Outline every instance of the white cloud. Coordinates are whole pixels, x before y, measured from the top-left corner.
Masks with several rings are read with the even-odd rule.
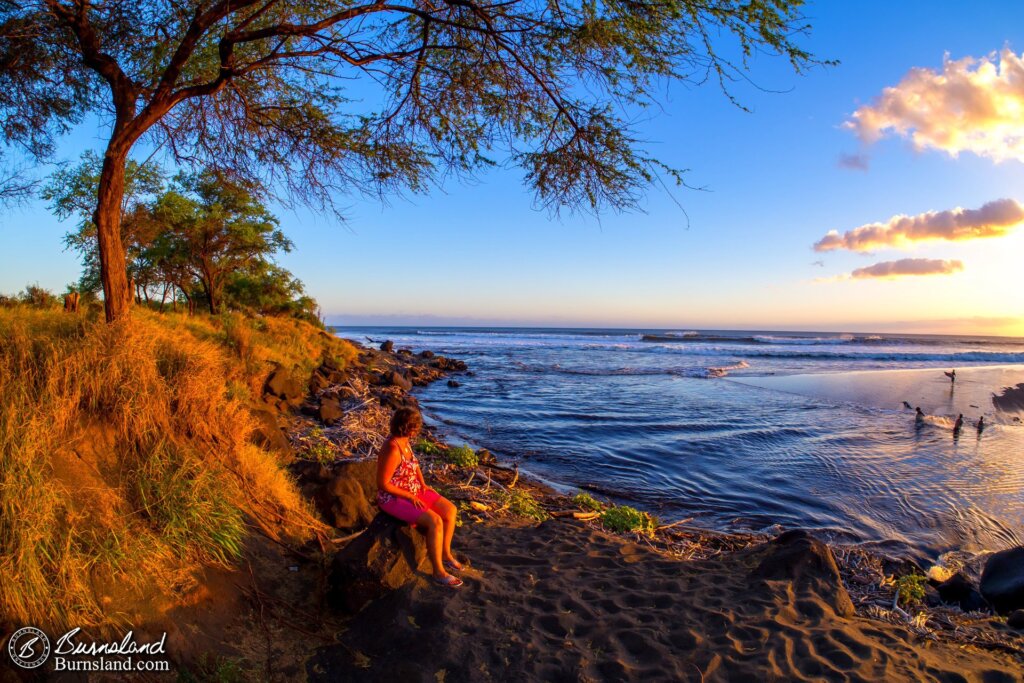
[[[941,71],[914,67],[896,86],[886,88],[872,104],[860,107],[844,125],[855,132],[864,142],[873,143],[890,131],[910,139],[917,149],[937,149],[956,157],[962,152],[969,152],[998,161],[1013,159],[1024,162],[1024,54],[1019,56],[1005,48],[997,58],[995,53],[986,57],[951,60],[946,55]]]
[[[889,278],[905,276],[940,275],[947,275],[963,270],[963,263],[958,260],[948,260],[917,258],[909,258],[893,261],[883,262],[855,270],[848,276],[852,279]]]
[[[821,252],[843,249],[865,252],[880,248],[907,247],[922,241],[959,241],[1003,236],[1024,221],[1024,206],[1012,199],[1000,199],[987,203],[978,209],[955,208],[943,211],[932,211],[914,216],[896,215],[884,223],[872,223],[860,226],[842,234],[832,230],[814,245],[814,251]]]

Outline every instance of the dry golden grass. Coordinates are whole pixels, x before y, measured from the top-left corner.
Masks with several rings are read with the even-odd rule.
[[[149,591],[167,589],[203,565],[230,564],[240,556],[250,525],[274,537],[302,539],[321,528],[274,456],[249,442],[255,424],[246,403],[259,392],[274,363],[305,379],[326,354],[343,364],[355,357],[355,349],[308,324],[292,320],[249,319],[236,315],[191,318],[136,310],[130,322],[113,325],[57,311],[15,307],[0,310],[0,620],[54,627],[113,624],[124,605],[105,604],[103,588],[114,583]]]

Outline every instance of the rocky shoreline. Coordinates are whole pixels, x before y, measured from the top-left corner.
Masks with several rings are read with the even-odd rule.
[[[772,585],[785,580],[827,605],[827,611],[838,619],[857,619],[894,629],[928,648],[972,648],[994,658],[987,671],[1019,671],[1024,661],[1024,570],[1023,548],[994,555],[983,569],[965,567],[961,573],[923,577],[923,569],[853,548],[830,547],[797,530],[772,539],[762,535],[725,533],[691,527],[681,523],[609,533],[607,511],[617,506],[563,495],[497,462],[488,452],[448,446],[428,431],[415,445],[429,481],[461,509],[462,527],[455,538],[478,571],[474,548],[526,528],[585,538],[596,544],[642,549],[648,562],[672,561],[684,573],[702,563],[744,564],[743,558],[758,556],[757,565],[744,570],[750,584]],[[412,389],[445,379],[458,387],[457,373],[470,372],[464,362],[425,351],[398,349],[385,340],[378,348],[361,347],[358,363],[344,369],[325,363],[313,372],[307,394],[280,369],[271,373],[265,385],[262,439],[294,454],[289,469],[326,524],[321,541],[321,602],[344,620],[351,619],[338,645],[323,645],[306,667],[312,679],[371,680],[400,673],[416,662],[387,648],[368,655],[371,647],[360,639],[361,629],[378,629],[417,609],[417,599],[438,608],[438,590],[425,582],[423,542],[417,533],[378,514],[374,504],[375,453],[383,441],[392,409],[417,403]],[[604,678],[609,671],[585,657],[576,660],[574,678]],[[487,680],[500,674],[474,672],[448,661],[447,680]],[[439,638],[466,620],[463,614],[425,634],[426,625],[416,627],[415,638]],[[627,667],[612,678],[654,675],[658,668]],[[471,593],[486,592],[486,578],[470,576]],[[555,553],[550,565],[571,565],[579,559]],[[524,676],[540,675],[524,663]],[[572,551],[586,554],[586,543]]]

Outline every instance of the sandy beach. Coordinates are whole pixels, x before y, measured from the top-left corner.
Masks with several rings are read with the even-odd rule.
[[[459,532],[460,549],[473,561],[463,591],[443,591],[422,580],[365,609],[347,627],[340,645],[319,648],[306,665],[310,680],[494,681],[498,680],[625,681],[849,680],[854,681],[1020,681],[1021,660],[998,653],[931,642],[897,626],[855,616],[833,565],[811,561],[793,570],[793,577],[757,578],[758,566],[779,552],[771,543],[705,560],[687,562],[670,559],[648,548],[570,521],[553,520],[536,526],[467,524]]]

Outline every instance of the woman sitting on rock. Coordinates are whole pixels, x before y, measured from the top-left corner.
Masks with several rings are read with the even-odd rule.
[[[444,586],[457,588],[463,585],[462,580],[448,572],[464,569],[451,553],[451,544],[456,522],[456,508],[452,503],[427,486],[409,441],[418,434],[422,425],[422,419],[418,411],[412,408],[404,407],[397,410],[391,420],[390,435],[383,445],[378,455],[377,483],[378,487],[377,501],[381,510],[398,519],[416,526],[425,533],[429,558],[432,564],[434,581]]]

